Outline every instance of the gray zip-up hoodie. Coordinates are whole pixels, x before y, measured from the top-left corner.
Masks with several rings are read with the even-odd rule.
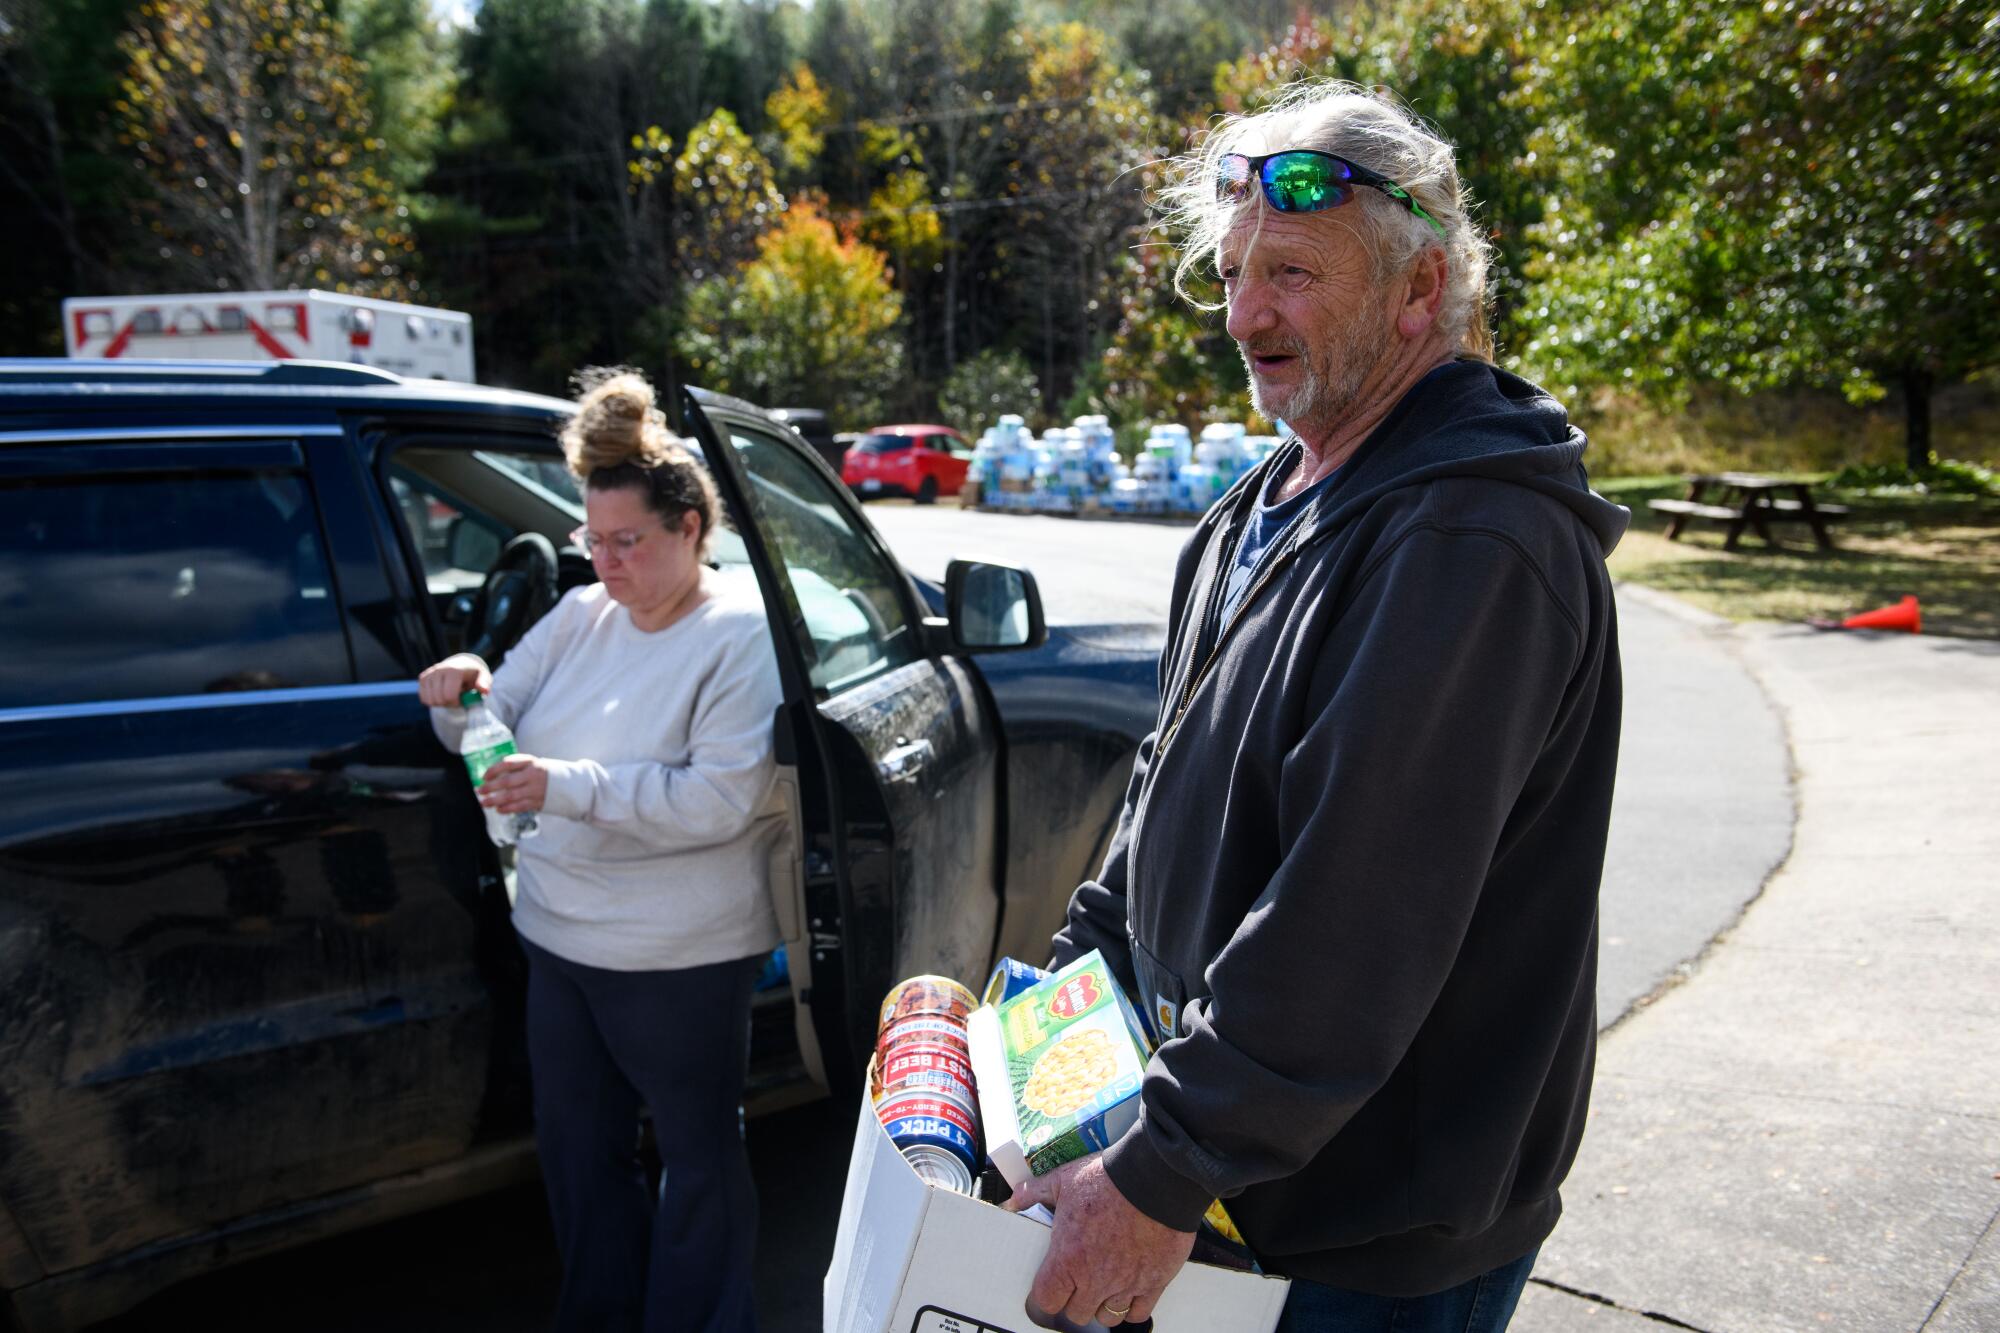
[[[1077,890],[1055,947],[1058,965],[1096,946],[1166,1037],[1147,1069],[1140,1120],[1104,1157],[1112,1181],[1156,1221],[1190,1231],[1210,1199],[1221,1197],[1268,1270],[1385,1295],[1428,1295],[1526,1254],[1550,1233],[1584,1121],[1594,1055],[1597,901],[1621,721],[1614,601],[1604,562],[1630,515],[1587,489],[1582,436],[1541,389],[1470,360],[1434,372],[1409,394],[1268,552],[1230,618],[1215,613],[1246,515],[1270,478],[1258,467],[1206,516],[1181,556],[1161,674],[1161,719],[1141,749],[1101,875]]]

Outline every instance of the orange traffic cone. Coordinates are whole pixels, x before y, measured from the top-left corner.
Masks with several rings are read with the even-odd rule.
[[[1913,595],[1906,595],[1895,605],[1849,617],[1840,624],[1846,629],[1871,629],[1921,633],[1921,613],[1919,599]]]

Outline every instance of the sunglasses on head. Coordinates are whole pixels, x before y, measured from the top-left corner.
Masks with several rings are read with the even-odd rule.
[[[1401,204],[1444,237],[1446,229],[1417,203],[1406,189],[1378,173],[1330,153],[1308,149],[1294,149],[1259,156],[1231,153],[1221,157],[1217,184],[1218,198],[1234,204],[1247,197],[1254,178],[1272,208],[1287,213],[1310,213],[1339,207],[1350,201],[1357,185],[1374,188]]]

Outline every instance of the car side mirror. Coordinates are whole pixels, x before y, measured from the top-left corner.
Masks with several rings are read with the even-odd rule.
[[[499,557],[504,544],[499,537],[484,527],[461,516],[451,519],[446,534],[446,559],[451,568],[470,571],[487,571]]]
[[[959,650],[976,653],[1034,649],[1047,641],[1047,628],[1035,576],[1023,569],[978,561],[952,560],[946,571],[946,612],[951,642]]]

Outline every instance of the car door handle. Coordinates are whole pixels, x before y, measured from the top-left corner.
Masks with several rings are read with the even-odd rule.
[[[933,746],[927,739],[913,742],[901,743],[882,756],[877,765],[879,771],[885,780],[892,782],[910,780],[927,765],[933,754]]]

